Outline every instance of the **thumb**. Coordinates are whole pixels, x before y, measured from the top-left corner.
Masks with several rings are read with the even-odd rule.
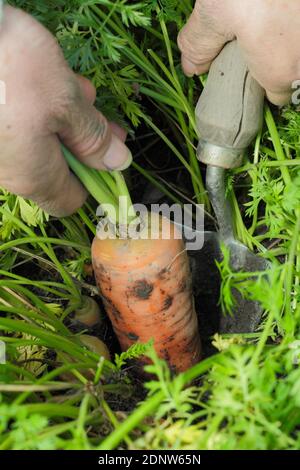
[[[73,152],[76,157],[85,164],[93,168],[100,170],[124,170],[131,164],[132,160],[131,152],[121,139],[113,132],[111,127],[105,117],[92,105],[91,100],[86,97],[81,91],[78,96],[70,102],[59,121],[59,128],[57,132],[61,141],[65,144],[68,149]]]
[[[110,121],[109,124],[112,132],[119,137],[122,141],[123,142],[125,142],[127,138],[127,131],[123,128],[121,127],[116,123],[112,121]]]
[[[182,53],[182,66],[184,73],[188,76],[199,75],[208,71],[212,62],[227,42],[234,39],[234,35],[227,26],[226,15],[227,11],[226,0],[220,2],[216,0],[197,0],[192,14],[187,23],[180,32],[178,38],[178,46]]]

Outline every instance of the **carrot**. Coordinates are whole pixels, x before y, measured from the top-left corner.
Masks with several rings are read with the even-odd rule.
[[[100,236],[95,238],[92,245],[92,260],[97,282],[109,317],[121,346],[124,351],[135,342],[147,342],[152,338],[159,357],[165,359],[174,372],[184,371],[199,361],[201,357],[201,350],[197,319],[192,292],[191,277],[187,253],[174,225],[167,218],[151,215],[156,232],[155,236],[142,237],[145,233],[141,233],[139,238],[122,239],[124,230],[135,216],[129,216],[129,212],[120,202],[121,197],[127,201],[128,208],[132,208],[132,202],[124,179],[121,173],[115,171],[110,174],[89,169],[75,158],[66,147],[61,148],[70,167],[86,187],[90,193],[106,210],[105,214],[121,236],[112,238],[101,236],[101,227],[97,232]],[[103,232],[108,231],[111,225],[101,225]],[[168,239],[163,238],[160,234],[170,232]]]
[[[161,229],[170,229],[171,235],[170,239],[105,239],[95,238],[92,247],[92,259],[96,278],[107,312],[119,341],[122,349],[125,350],[135,342],[147,342],[153,338],[155,348],[159,356],[167,361],[171,369],[175,372],[180,372],[189,368],[200,360],[200,342],[197,319],[194,307],[191,282],[191,276],[187,254],[182,240],[175,236],[177,230],[169,220],[161,218]]]
[[[89,327],[93,327],[101,322],[101,314],[100,309],[98,304],[95,300],[90,297],[86,296],[82,296],[82,306],[75,311],[74,320],[80,323]]]

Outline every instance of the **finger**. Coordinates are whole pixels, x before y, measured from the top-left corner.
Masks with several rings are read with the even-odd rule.
[[[127,131],[114,122],[111,122],[110,120],[109,125],[110,127],[112,132],[123,142],[125,142],[127,137]]]
[[[76,77],[81,88],[82,93],[91,105],[95,104],[96,98],[96,89],[90,80],[80,75],[76,75]],[[110,130],[123,142],[125,142],[127,137],[127,131],[116,123],[111,121],[109,121]]]
[[[225,7],[224,2],[197,0],[194,10],[187,23],[178,35],[178,45],[182,53],[182,66],[184,73],[188,76],[198,75],[207,72],[212,62],[222,49],[226,42],[234,39],[234,35],[227,26],[227,22],[224,16]]]
[[[93,105],[95,103],[96,97],[96,89],[92,82],[85,77],[84,77],[80,75],[76,74],[76,78],[79,85],[82,93],[87,100],[89,104]]]
[[[269,2],[257,0],[249,0],[244,2],[236,2],[236,6],[233,10],[233,20],[236,36],[242,50],[250,71],[252,75],[265,90],[268,98],[273,104],[282,106],[290,102],[293,92],[293,84],[299,77],[299,49],[297,45],[300,39],[299,28],[299,21],[300,9],[299,2],[272,2],[272,9]]]
[[[101,170],[122,170],[126,168],[131,164],[132,158],[131,154],[128,148],[117,135],[113,134],[108,122],[104,116],[92,106],[80,91],[63,112],[63,116],[57,116],[57,122],[59,125],[57,132],[62,142],[73,152],[76,157],[88,166]]]
[[[76,79],[77,79],[82,92],[85,97],[90,104],[92,105],[95,103],[96,99],[96,89],[90,80],[80,75],[76,75]],[[125,142],[127,137],[127,131],[120,126],[116,123],[111,121],[109,121],[110,130],[123,142]]]
[[[271,91],[266,90],[266,95],[269,101],[275,105],[279,106],[283,106],[289,104],[291,101],[291,92],[285,91],[280,92],[282,93],[275,93]]]
[[[238,35],[238,40],[243,50],[244,56],[252,75],[265,90],[268,100],[275,105],[282,106],[290,103],[293,92],[293,77],[297,77],[297,72],[294,68],[294,63],[298,62],[290,59],[289,55],[284,52],[279,53],[279,57],[284,59],[277,60],[276,51],[275,46],[269,55],[269,48],[262,50],[259,43],[249,35],[245,37],[242,35]]]
[[[40,208],[50,215],[57,217],[65,217],[73,214],[83,206],[87,198],[87,193],[77,178],[69,171],[68,175],[61,179],[63,184],[59,184],[56,194],[52,193],[44,196],[33,196],[32,199]]]
[[[17,165],[18,169],[13,183],[15,187],[6,187],[11,191],[35,202],[47,213],[54,216],[60,217],[69,215],[73,213],[83,205],[88,194],[79,181],[70,171],[61,151],[61,145],[57,137],[53,136],[49,136],[34,142],[34,146],[30,145],[27,147],[30,151],[29,156],[26,160],[26,144],[25,144],[21,162]],[[26,167],[22,166],[24,161],[28,162]]]
[[[285,58],[279,61],[277,60],[275,48],[269,56],[269,48],[262,50],[259,42],[244,30],[242,34],[237,33],[238,41],[243,51],[244,56],[252,76],[253,76],[265,91],[267,97],[270,102],[276,105],[281,106],[288,104],[291,100],[293,92],[293,76],[297,77],[297,72],[294,72],[292,64],[294,63],[284,52],[279,56]]]

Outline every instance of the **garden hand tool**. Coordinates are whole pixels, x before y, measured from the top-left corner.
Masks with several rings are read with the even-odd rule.
[[[263,116],[264,91],[251,75],[236,40],[227,44],[212,64],[205,87],[196,108],[196,117],[200,140],[197,153],[199,160],[207,165],[206,182],[206,187],[215,213],[219,228],[218,234],[206,233],[204,249],[208,243],[215,245],[215,258],[221,257],[219,246],[223,243],[230,251],[230,260],[233,271],[255,272],[265,270],[268,266],[268,262],[260,256],[256,255],[236,239],[234,232],[231,207],[226,195],[225,170],[241,166],[246,149],[261,129]],[[261,308],[256,302],[243,300],[237,292],[235,296],[237,302],[233,317],[228,315],[221,320],[221,331],[229,333],[249,332],[255,330],[259,323],[262,313]]]

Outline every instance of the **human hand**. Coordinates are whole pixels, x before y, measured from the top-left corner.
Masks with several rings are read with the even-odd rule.
[[[1,144],[0,163],[0,185],[11,192],[33,200],[48,213],[57,216],[64,216],[72,213],[84,203],[87,194],[79,181],[70,171],[61,151],[60,144],[62,141],[77,158],[88,166],[98,169],[125,169],[131,162],[131,153],[124,143],[125,133],[115,125],[110,125],[101,113],[93,106],[96,96],[95,88],[87,79],[75,75],[68,66],[54,37],[30,15],[9,6],[5,6],[3,22],[0,28],[0,80],[6,84],[6,104],[0,105],[0,140]]]
[[[292,86],[293,82],[300,79],[300,2],[296,0],[221,0],[197,0],[192,14],[188,22],[179,34],[178,41],[179,47],[182,52],[182,64],[184,72],[189,76],[207,72],[212,62],[227,42],[236,38],[242,49],[252,75],[266,91],[268,99],[275,104],[282,105],[289,102],[293,91]]]

